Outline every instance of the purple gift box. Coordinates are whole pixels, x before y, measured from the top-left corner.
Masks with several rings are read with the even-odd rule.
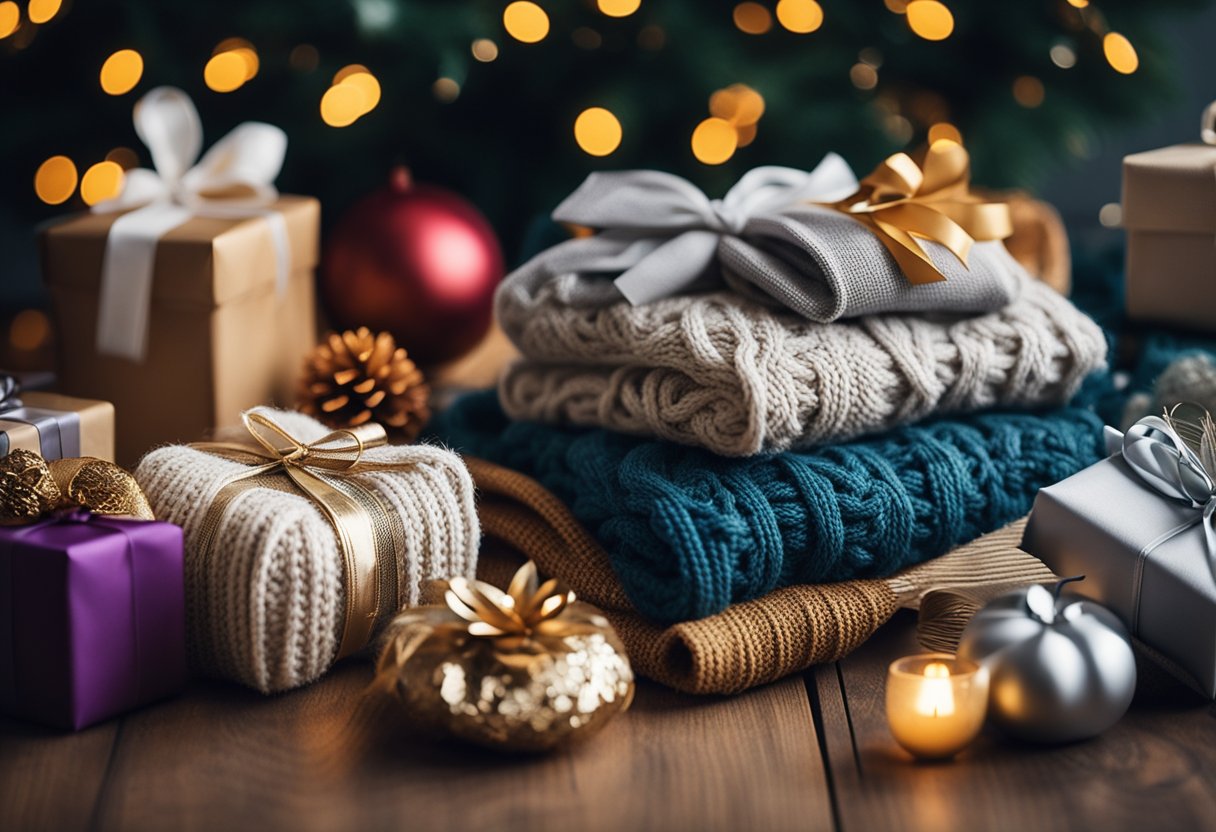
[[[82,510],[47,518],[32,525],[0,528],[0,712],[62,727],[78,729],[179,691],[186,680],[182,529],[169,523],[94,515]]]

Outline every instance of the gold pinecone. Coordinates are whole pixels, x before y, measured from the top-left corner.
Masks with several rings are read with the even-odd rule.
[[[375,335],[364,326],[354,331],[330,332],[305,361],[304,373],[298,388],[298,405],[300,410],[336,428],[353,427],[372,421],[402,432],[407,440],[414,440],[429,418],[429,389],[421,372],[403,348],[397,347],[391,334],[384,332]]]

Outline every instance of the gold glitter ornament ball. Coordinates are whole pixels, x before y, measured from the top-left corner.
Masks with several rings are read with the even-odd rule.
[[[546,751],[564,743],[592,735],[632,703],[635,679],[623,646],[599,609],[577,601],[553,580],[538,586],[533,565],[527,564],[506,593],[481,582],[454,579],[445,596],[448,605],[407,609],[392,623],[378,669],[378,683],[402,704],[407,717],[420,727],[494,749],[509,751]]]

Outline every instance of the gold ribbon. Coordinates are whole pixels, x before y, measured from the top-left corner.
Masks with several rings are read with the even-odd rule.
[[[319,506],[335,530],[345,565],[346,591],[345,619],[337,659],[358,652],[371,640],[381,600],[374,521],[366,508],[343,490],[339,483],[343,475],[354,474],[366,449],[387,444],[385,430],[377,423],[366,423],[355,428],[335,431],[311,443],[302,442],[264,413],[254,411],[243,414],[243,425],[257,444],[218,442],[194,443],[191,447],[251,466],[220,483],[200,528],[198,546],[204,557],[208,557],[227,501],[219,497],[223,489],[248,479],[278,472],[285,473],[297,489]],[[378,463],[376,467],[388,469],[409,466],[413,463]]]
[[[1009,207],[1003,203],[983,203],[969,192],[969,154],[957,142],[942,140],[929,146],[920,165],[904,152],[892,155],[861,181],[859,189],[847,198],[827,206],[850,216],[870,228],[895,259],[909,281],[917,286],[946,279],[917,240],[924,239],[944,245],[965,266],[973,242],[1005,239],[1013,233]]]
[[[16,448],[0,460],[0,525],[21,525],[31,523],[52,512],[72,508],[83,508],[100,515],[121,516],[144,520],[153,520],[153,513],[146,497],[130,473],[112,463],[94,458],[73,458],[50,461],[31,451]]]

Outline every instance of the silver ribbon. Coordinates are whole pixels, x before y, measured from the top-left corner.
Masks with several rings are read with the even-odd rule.
[[[265,217],[276,253],[276,284],[280,294],[285,290],[290,269],[287,229],[283,216],[271,208],[278,195],[273,183],[282,167],[287,145],[286,134],[277,126],[256,122],[241,123],[198,159],[203,140],[200,116],[186,93],[173,87],[155,87],[134,106],[135,131],[148,148],[155,168],[127,171],[119,197],[96,204],[92,210],[98,213],[128,212],[116,219],[109,231],[101,275],[97,345],[98,353],[142,361],[145,355],[156,246],[161,236],[197,216],[228,218]]]
[[[684,292],[698,283],[712,265],[721,235],[740,235],[751,217],[806,202],[829,202],[843,198],[857,189],[857,180],[845,160],[832,152],[811,172],[776,166],[757,167],[743,176],[722,199],[711,199],[684,178],[663,172],[643,170],[594,173],[553,212],[553,220],[602,230],[601,239],[614,239],[621,244],[601,251],[587,250],[572,272],[621,272],[614,285],[631,304],[639,305]]]
[[[1193,520],[1156,540],[1145,549],[1150,549],[1198,524],[1203,526],[1209,567],[1216,578],[1216,482],[1203,465],[1199,457],[1165,418],[1148,415],[1132,425],[1125,434],[1109,427],[1104,430],[1108,453],[1120,453],[1127,464],[1149,486],[1167,498],[1186,504],[1197,511]]]

